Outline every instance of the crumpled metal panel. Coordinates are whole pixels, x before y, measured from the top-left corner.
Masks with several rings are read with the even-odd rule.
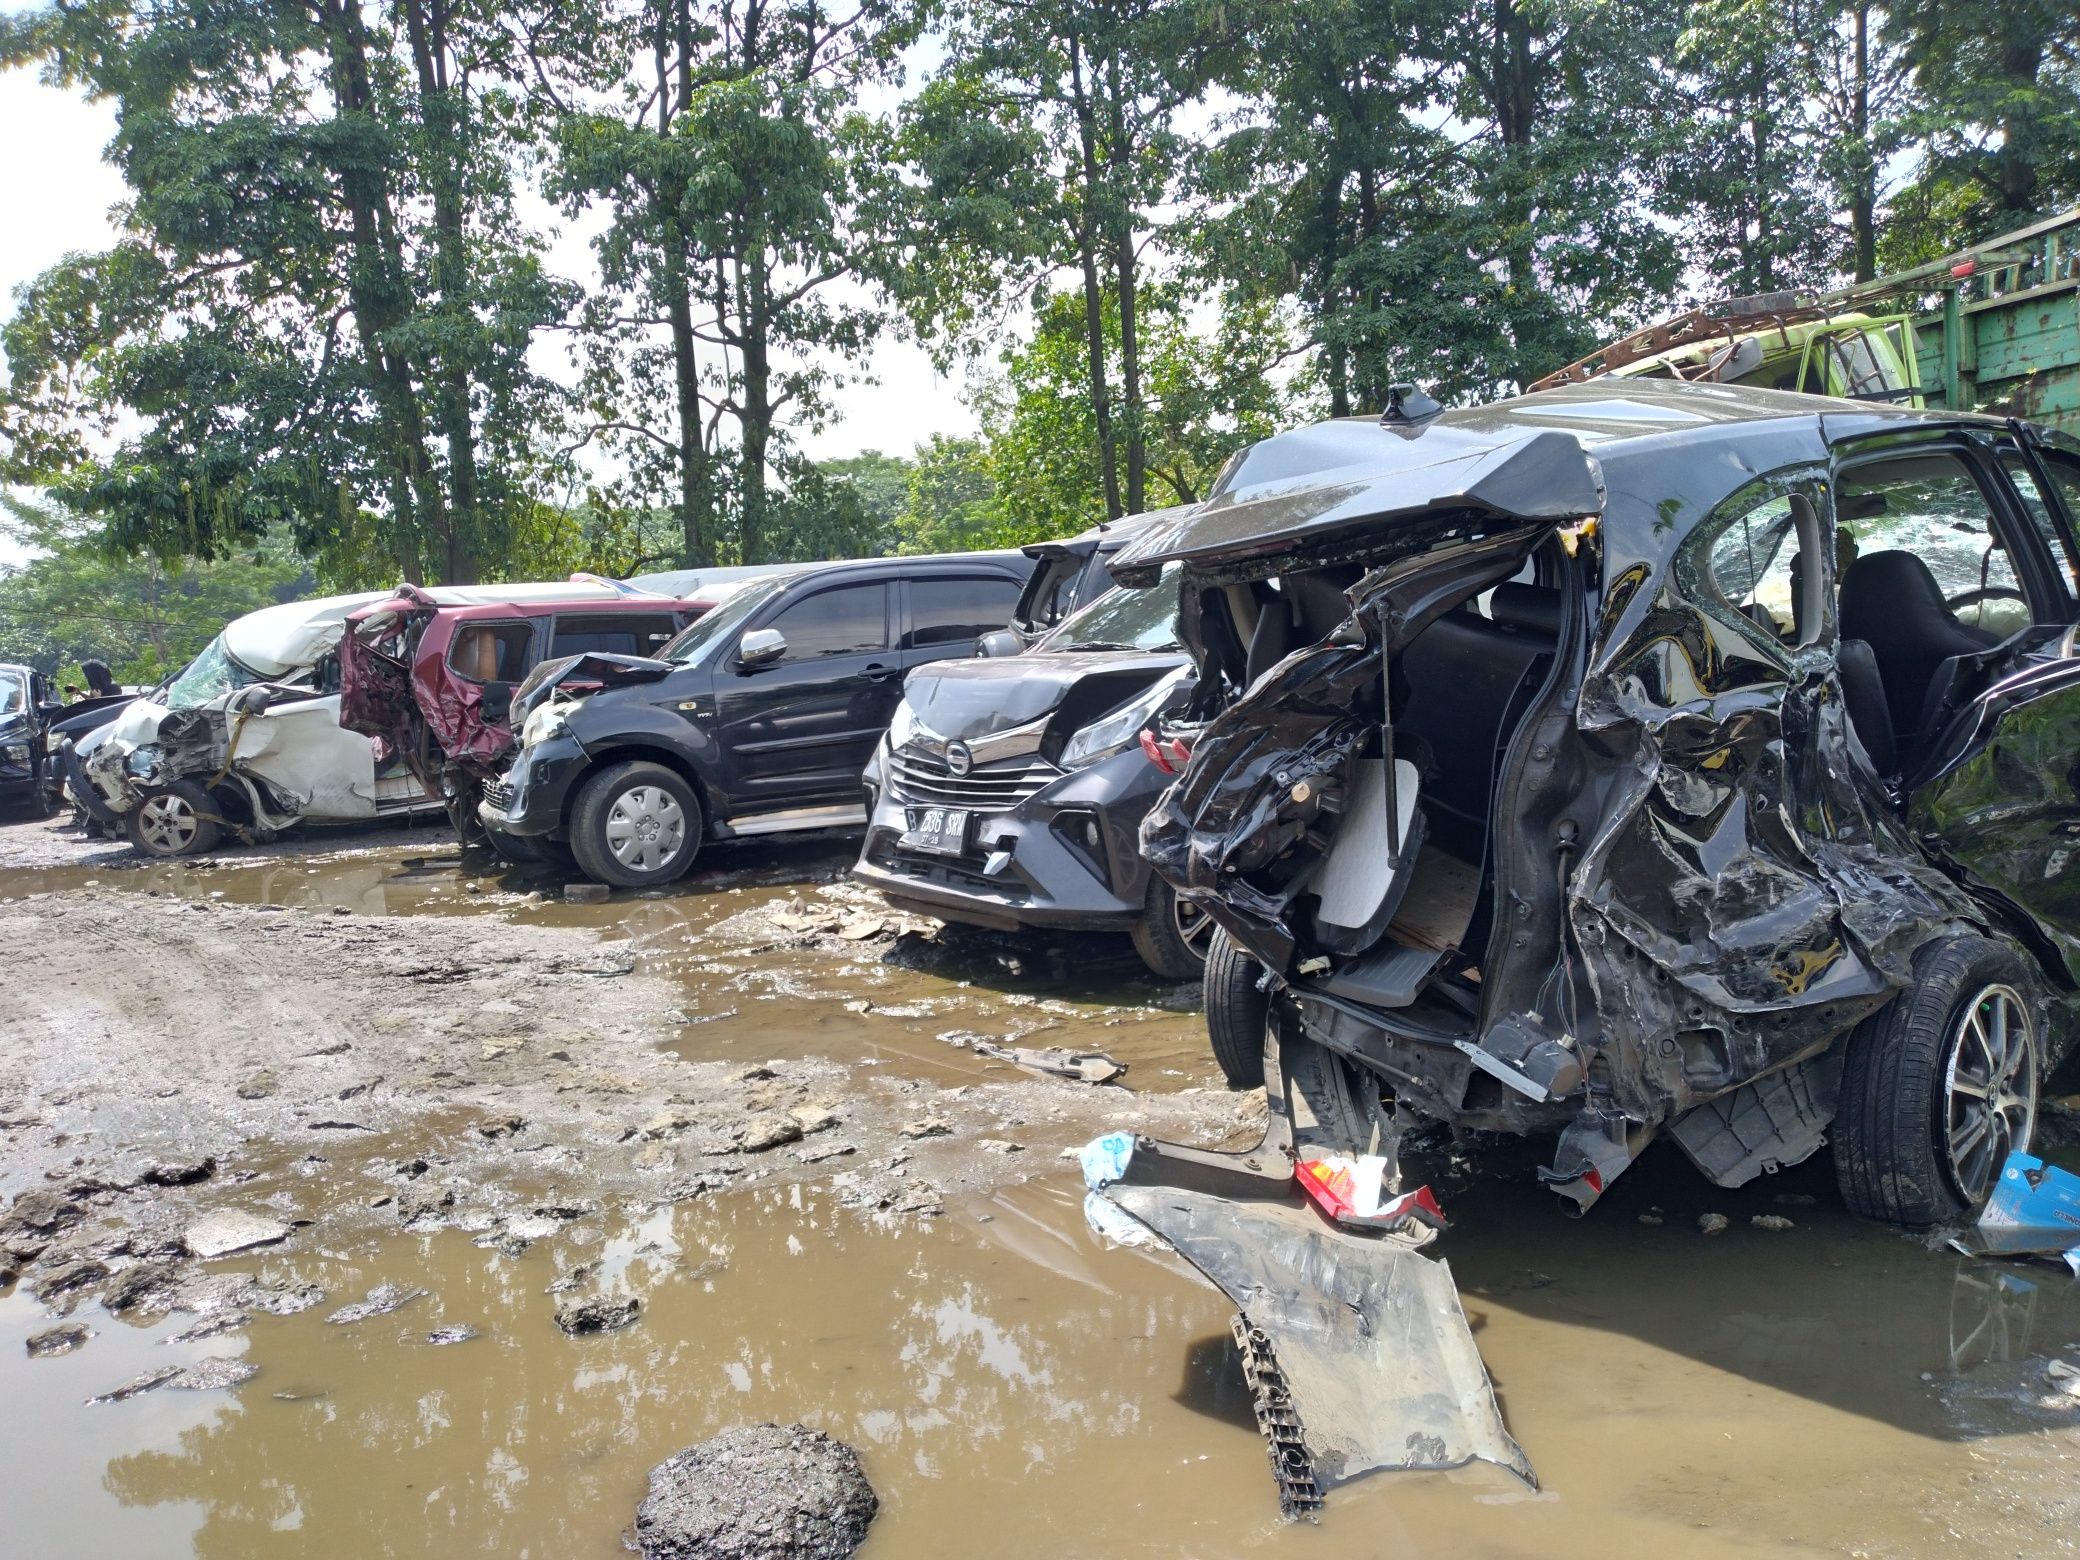
[[[1333,1229],[1303,1203],[1237,1200],[1176,1187],[1115,1183],[1100,1193],[1153,1230],[1227,1295],[1250,1325],[1270,1339],[1317,1483],[1324,1489],[1379,1470],[1452,1469],[1482,1459],[1538,1487],[1528,1459],[1505,1427],[1447,1265],[1395,1240]]]

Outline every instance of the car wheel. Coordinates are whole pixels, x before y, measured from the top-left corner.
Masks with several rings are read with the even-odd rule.
[[[1264,1052],[1270,1005],[1270,994],[1258,987],[1266,971],[1258,960],[1234,942],[1225,929],[1216,927],[1209,938],[1203,973],[1203,995],[1208,1035],[1213,1055],[1229,1085],[1237,1089],[1256,1089],[1264,1084]]]
[[[1292,1129],[1295,1146],[1304,1156],[1309,1151],[1357,1155],[1372,1152],[1382,1132],[1384,1114],[1378,1077],[1300,1032],[1298,1024],[1287,1019],[1279,1025],[1279,1066],[1290,1087],[1293,1105]]]
[[[570,844],[579,866],[592,880],[624,887],[651,886],[676,879],[688,869],[701,842],[703,822],[701,809],[688,783],[676,773],[656,763],[637,761],[613,765],[586,781],[571,814]]]
[[[1845,1203],[1859,1215],[1909,1226],[1925,1226],[1974,1213],[1987,1202],[2010,1150],[2028,1148],[2034,1129],[2041,1078],[2042,1039],[2031,1000],[2030,965],[2016,949],[2003,942],[1969,936],[1930,945],[1915,960],[1915,981],[1885,1008],[1860,1024],[1847,1036],[1834,1134],[1836,1173]]]
[[[143,854],[164,858],[205,853],[220,841],[221,831],[216,804],[201,787],[189,781],[175,781],[167,786],[147,791],[125,817],[126,832],[132,845]]]
[[[1152,973],[1168,981],[1200,980],[1205,965],[1207,944],[1216,926],[1198,905],[1178,897],[1170,885],[1152,874],[1141,919],[1134,924],[1131,935],[1135,950]]]

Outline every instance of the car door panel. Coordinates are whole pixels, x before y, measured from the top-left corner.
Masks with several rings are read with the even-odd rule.
[[[894,593],[886,580],[835,584],[781,601],[746,629],[774,628],[790,641],[787,655],[776,664],[749,670],[731,662],[717,670],[716,705],[732,816],[856,802],[860,795],[860,775],[900,696],[900,655],[890,648]]]

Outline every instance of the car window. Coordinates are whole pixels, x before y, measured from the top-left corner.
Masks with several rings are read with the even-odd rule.
[[[1812,574],[1811,555],[1819,546],[1822,528],[1810,496],[1756,483],[1736,494],[1707,530],[1706,572],[1710,595],[1765,634],[1786,644],[1815,643],[1823,628],[1815,594],[1802,604],[1799,598]],[[1815,592],[1826,583],[1824,569],[1814,582]]]
[[[922,648],[970,641],[1009,624],[1021,590],[1021,583],[1000,575],[912,579],[909,586],[910,628],[903,648]]]
[[[1035,647],[1050,652],[1133,649],[1155,651],[1179,648],[1180,564],[1166,564],[1158,583],[1145,588],[1116,587],[1075,612]]]
[[[259,681],[258,675],[231,656],[223,636],[219,634],[168,687],[165,703],[171,711],[201,707],[229,692]]]
[[[0,716],[9,716],[20,712],[26,705],[26,686],[23,680],[13,673],[0,673]]]
[[[2003,456],[2004,466],[2031,522],[2041,538],[2049,556],[2055,560],[2063,583],[2070,593],[2080,589],[2080,576],[2076,576],[2073,554],[2067,545],[2059,524],[2027,461],[2019,453],[2009,453]],[[2068,491],[2067,497],[2068,508],[2080,497],[2080,491]],[[2055,483],[2060,479],[2057,465],[2046,461]]]
[[[1072,554],[1044,557],[1027,589],[1019,626],[1031,633],[1055,626],[1073,609],[1076,584],[1086,561]]]
[[[1932,452],[1851,467],[1843,473],[1836,500],[1837,527],[1847,538],[1841,560],[1844,569],[1856,557],[1883,551],[1908,551],[1925,561],[1958,621],[2005,636],[2027,625],[2032,617],[2012,563],[1995,526],[1991,505],[1963,460],[1953,454]]]
[[[888,649],[887,614],[888,585],[882,583],[845,586],[821,591],[790,604],[761,626],[777,630],[787,641],[786,661],[793,662]]]
[[[560,614],[554,619],[549,658],[591,653],[654,657],[676,634],[676,620],[669,614],[628,613]]]
[[[524,622],[474,623],[459,625],[447,659],[451,671],[465,680],[481,683],[520,681],[529,669],[528,655],[532,640],[532,628]]]

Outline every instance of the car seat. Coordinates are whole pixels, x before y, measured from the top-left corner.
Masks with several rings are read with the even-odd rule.
[[[1913,553],[1891,549],[1858,557],[1845,574],[1840,591],[1840,631],[1843,639],[1864,641],[1873,652],[1888,707],[1895,757],[1904,761],[1923,724],[1929,691],[1944,663],[1956,656],[1977,654],[1998,642],[1992,634],[1961,624],[1948,607],[1941,588],[1927,564]]]

